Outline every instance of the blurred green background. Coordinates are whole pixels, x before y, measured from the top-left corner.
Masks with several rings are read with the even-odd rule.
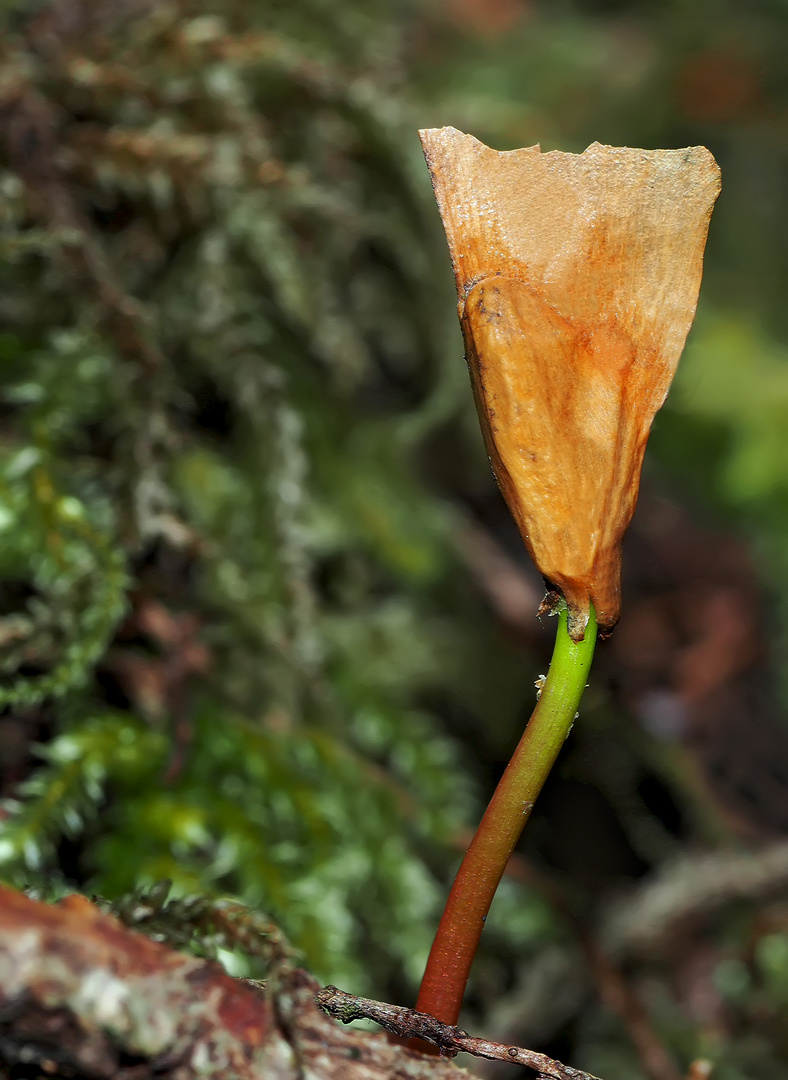
[[[715,1062],[714,1080],[771,1080],[788,1068],[787,746],[785,653],[788,648],[788,73],[788,5],[783,1],[329,0],[149,3],[145,0],[59,0],[0,8],[0,456],[0,699],[0,875],[49,897],[74,889],[112,899],[168,878],[174,895],[233,896],[274,917],[321,980],[410,1005],[445,895],[465,842],[533,706],[533,682],[548,662],[551,630],[534,619],[542,588],[493,484],[477,427],[456,319],[450,263],[415,131],[450,123],[501,150],[533,144],[581,152],[590,141],[652,148],[706,144],[722,166],[723,192],[713,218],[699,313],[671,395],[653,430],[640,506],[625,553],[624,619],[600,652],[582,715],[493,908],[462,1021],[485,1035],[530,1044],[605,1076],[673,1080],[699,1055]],[[621,927],[655,880],[668,880],[675,907],[633,946]],[[681,866],[739,867],[711,889]],[[232,973],[256,972],[253,960],[225,952]]]

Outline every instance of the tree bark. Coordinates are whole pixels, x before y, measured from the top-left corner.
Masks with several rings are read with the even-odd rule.
[[[219,965],[179,953],[129,929],[77,894],[50,906],[0,885],[0,1065],[36,1064],[51,1077],[73,1080],[197,1080],[299,1080],[308,1075],[314,1080],[456,1080],[467,1075],[447,1060],[425,1056],[392,1043],[383,1035],[341,1027],[314,1004],[319,984],[305,971],[280,963],[265,987],[229,977]]]

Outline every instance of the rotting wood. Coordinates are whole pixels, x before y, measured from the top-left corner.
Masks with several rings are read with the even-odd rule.
[[[343,1028],[318,1009],[314,994],[321,988],[313,977],[287,962],[275,963],[267,988],[230,977],[217,964],[179,953],[127,928],[79,895],[71,896],[51,906],[0,885],[0,1071],[19,1063],[38,1067],[53,1080],[82,1076],[102,1080],[300,1080],[307,1075],[314,1080],[467,1080],[467,1075],[447,1060],[427,1057],[392,1043],[382,1034]]]

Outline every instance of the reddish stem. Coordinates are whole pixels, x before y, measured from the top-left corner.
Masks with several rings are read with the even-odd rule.
[[[596,640],[596,623],[593,607],[583,642],[576,643],[568,636],[566,610],[561,614],[550,671],[530,721],[500,781],[458,871],[437,930],[415,1007],[447,1024],[456,1025],[469,974],[490,906],[508,861],[536,800],[572,725],[586,682]]]

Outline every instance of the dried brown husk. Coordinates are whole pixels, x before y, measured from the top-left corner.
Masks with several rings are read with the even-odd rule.
[[[582,639],[592,602],[602,631],[610,631],[619,618],[621,543],[635,509],[644,452],[654,415],[664,402],[696,310],[709,219],[720,188],[720,170],[705,147],[650,151],[593,144],[581,155],[530,148],[500,153],[451,127],[420,132],[454,267],[461,322],[481,426],[496,477],[533,560],[553,590],[567,601],[571,636]]]

